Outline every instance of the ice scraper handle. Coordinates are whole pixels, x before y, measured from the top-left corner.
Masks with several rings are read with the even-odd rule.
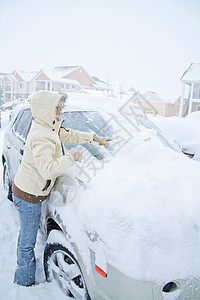
[[[94,133],[93,140],[98,143],[100,144],[98,145],[109,145],[108,141],[110,141],[112,140],[106,137],[102,137],[95,134]]]

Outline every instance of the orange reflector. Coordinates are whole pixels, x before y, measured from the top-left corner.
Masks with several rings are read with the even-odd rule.
[[[104,272],[101,268],[96,265],[95,264],[95,269],[99,274],[105,278],[107,277],[107,273]]]

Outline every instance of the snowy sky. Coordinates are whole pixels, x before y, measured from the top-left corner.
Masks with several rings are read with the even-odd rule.
[[[119,82],[126,87],[134,86],[136,90],[145,91],[150,90],[158,93],[162,96],[177,97],[181,91],[180,78],[191,62],[200,62],[200,41],[199,37],[200,21],[200,0],[194,0],[57,0],[0,0],[0,26],[1,30],[0,41],[0,72],[10,72],[15,69],[36,70],[43,68],[50,68],[57,65],[82,65],[91,75],[96,76],[105,81],[109,80],[119,86]]]

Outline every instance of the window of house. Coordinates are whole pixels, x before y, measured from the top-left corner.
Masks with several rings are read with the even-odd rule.
[[[7,83],[4,85],[5,91],[11,91],[11,84],[10,83]]]
[[[193,98],[198,99],[200,99],[200,84],[195,84],[194,87]]]
[[[46,82],[44,81],[36,81],[36,90],[45,90],[45,86]]]
[[[24,87],[24,83],[20,83],[20,89],[23,89]]]
[[[197,111],[200,111],[200,106],[197,106]]]

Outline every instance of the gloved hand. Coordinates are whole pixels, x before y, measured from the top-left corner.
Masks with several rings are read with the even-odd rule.
[[[111,139],[104,137],[99,136],[95,134],[94,133],[93,139],[94,141],[99,143],[99,145],[109,145],[108,141],[111,141]]]
[[[69,152],[73,157],[75,161],[77,161],[81,162],[82,160],[82,153],[78,150],[73,149]]]

